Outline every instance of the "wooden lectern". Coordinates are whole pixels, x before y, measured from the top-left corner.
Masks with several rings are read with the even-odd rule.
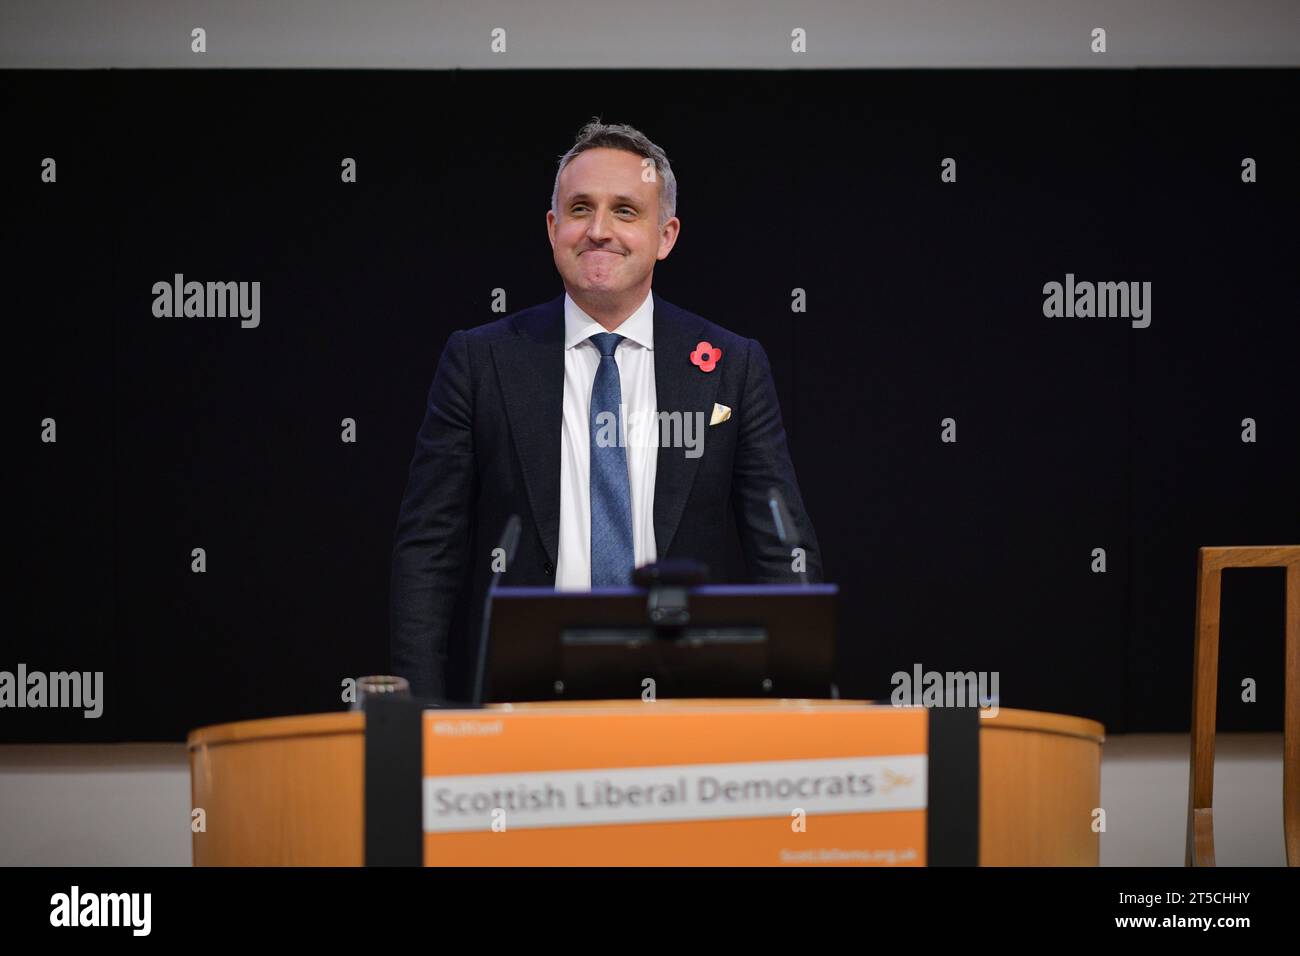
[[[365,860],[365,714],[344,712],[233,723],[198,729],[189,735],[193,807],[205,809],[206,830],[193,836],[194,865],[362,865]],[[1100,767],[1104,728],[1094,721],[1062,715],[1007,709],[978,720],[978,860],[981,865],[1098,865],[1100,840],[1094,811],[1100,806]],[[852,714],[867,727],[897,719],[899,709],[851,701],[662,701],[648,703],[637,701],[497,705],[478,711],[425,711],[428,720],[447,721],[462,715],[481,721],[497,713],[576,721],[598,721],[632,713],[650,723],[648,736],[671,745],[674,728],[695,727],[691,740],[680,741],[687,750],[702,747],[698,721],[716,713],[720,720],[741,710],[761,718],[768,733],[788,721],[790,728],[831,727],[833,716]],[[765,736],[744,743],[747,761],[764,756]],[[520,770],[534,770],[546,759],[529,756]],[[686,725],[680,719],[687,710],[697,723]],[[808,722],[816,714],[826,719],[820,724]],[[425,747],[437,746],[426,734]],[[512,863],[508,856],[492,863]]]

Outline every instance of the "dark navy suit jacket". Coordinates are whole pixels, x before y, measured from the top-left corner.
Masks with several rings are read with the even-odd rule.
[[[560,522],[561,432],[564,373],[564,295],[477,328],[453,332],[445,346],[430,389],[396,529],[391,572],[390,633],[393,672],[410,680],[414,694],[469,700],[485,595],[492,573],[492,554],[511,513],[523,519],[517,554],[500,578],[500,586],[554,586]],[[759,344],[671,304],[653,293],[656,404],[661,412],[703,413],[703,450],[699,457],[687,457],[683,448],[659,447],[657,454],[653,521],[658,559],[692,558],[715,565],[725,542],[727,509],[732,509],[750,577],[756,583],[794,582],[791,552],[777,539],[767,495],[773,486],[782,490],[806,558],[806,580],[821,582],[822,566],[816,537],[799,492],[767,355]],[[701,340],[723,350],[719,363],[707,374],[689,360]],[[730,420],[709,426],[715,402],[732,408]]]

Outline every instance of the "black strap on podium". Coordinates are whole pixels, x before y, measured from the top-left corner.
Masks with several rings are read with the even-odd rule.
[[[423,756],[422,717],[424,702],[408,696],[373,695],[365,701],[365,782],[364,805],[365,829],[365,862],[367,866],[423,866]]]
[[[979,753],[980,711],[977,707],[929,708],[928,719],[927,866],[977,866],[979,861],[979,824],[980,768]]]

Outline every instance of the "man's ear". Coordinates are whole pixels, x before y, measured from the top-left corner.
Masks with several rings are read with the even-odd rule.
[[[660,245],[656,258],[661,261],[666,258],[674,246],[680,233],[680,220],[674,216],[667,221],[660,235]]]
[[[553,250],[554,250],[556,242],[555,235],[556,219],[553,210],[548,209],[546,216],[548,237]]]

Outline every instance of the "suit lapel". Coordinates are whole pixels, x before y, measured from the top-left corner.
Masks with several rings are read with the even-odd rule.
[[[516,335],[493,343],[492,352],[514,446],[520,462],[526,489],[542,542],[553,567],[558,560],[560,493],[560,465],[564,376],[564,299],[563,295],[547,303],[539,311],[517,322]]]
[[[656,399],[659,412],[683,412],[683,417],[701,412],[704,432],[697,440],[707,441],[708,429],[720,377],[720,369],[705,374],[688,358],[700,340],[703,330],[703,322],[652,293],[654,300],[654,344]],[[656,461],[655,495],[653,512],[657,556],[661,558],[667,554],[679,524],[702,457],[688,458],[684,447],[673,448],[660,445]]]

